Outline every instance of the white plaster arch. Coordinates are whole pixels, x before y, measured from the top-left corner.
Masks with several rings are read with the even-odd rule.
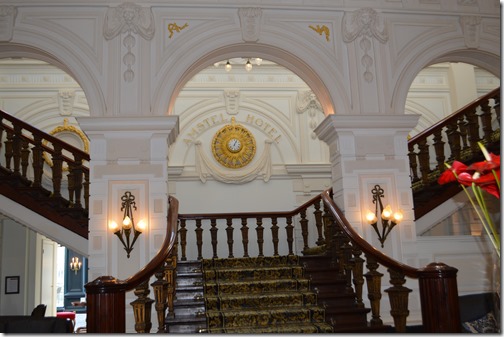
[[[495,49],[495,45],[491,46],[487,43],[482,43],[479,49],[468,49],[465,45],[463,38],[454,39],[452,36],[445,36],[441,38],[434,35],[428,46],[423,45],[410,51],[410,60],[401,72],[394,89],[391,99],[391,108],[393,113],[404,111],[408,93],[412,83],[420,71],[426,67],[435,64],[445,62],[462,62],[480,67],[490,72],[494,75],[500,78],[501,62],[499,51]],[[495,44],[499,43],[496,38]]]
[[[31,45],[19,43],[0,43],[0,58],[5,58],[18,57],[29,58],[44,61],[62,70],[74,79],[82,89],[88,103],[91,116],[100,116],[105,114],[106,110],[106,106],[99,82],[87,69],[84,61],[80,60],[78,56],[68,51],[60,46],[56,46],[50,40],[40,37],[41,43]]]
[[[259,57],[276,63],[290,70],[302,79],[310,88],[314,92],[321,104],[325,115],[335,114],[335,109],[334,96],[342,95],[335,90],[330,90],[325,83],[329,78],[331,83],[336,76],[332,76],[329,70],[320,76],[314,71],[312,66],[291,52],[285,50],[275,46],[256,43],[239,43],[217,48],[198,58],[192,57],[189,52],[187,57],[178,59],[171,69],[187,69],[171,76],[168,72],[163,75],[164,79],[161,84],[157,89],[153,97],[153,107],[154,114],[164,112],[167,114],[172,114],[173,106],[178,95],[188,81],[200,71],[218,61],[231,58],[240,57]],[[338,106],[343,106],[342,111],[351,111],[347,107],[351,104],[345,99],[337,98]],[[169,79],[178,78],[178,82],[174,83]]]

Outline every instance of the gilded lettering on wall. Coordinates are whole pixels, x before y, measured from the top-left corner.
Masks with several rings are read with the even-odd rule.
[[[321,25],[312,26],[314,25],[309,25],[309,27],[320,35],[325,34],[326,40],[327,41],[329,41],[330,36],[330,32],[329,28],[325,25],[319,26]]]
[[[344,42],[349,43],[360,37],[359,45],[364,52],[364,54],[361,59],[361,63],[365,67],[364,78],[366,82],[373,82],[374,76],[371,70],[374,61],[370,55],[370,51],[372,47],[372,43],[371,39],[373,38],[382,43],[386,43],[388,40],[388,30],[386,24],[380,24],[377,12],[370,8],[362,8],[350,13],[345,13],[342,22],[342,30]]]
[[[197,140],[200,135],[207,130],[212,127],[217,125],[229,123],[230,119],[223,113],[215,114],[203,119],[190,128],[186,137],[182,139],[188,146],[194,144]],[[277,128],[270,122],[262,118],[255,116],[249,113],[246,118],[240,123],[251,125],[259,129],[268,136],[268,138],[277,143],[279,143],[282,136]]]
[[[123,38],[123,45],[127,48],[127,52],[123,57],[123,63],[128,67],[123,75],[125,82],[131,82],[134,78],[134,74],[132,67],[135,62],[135,55],[131,52],[136,43],[136,38],[131,34],[137,34],[147,40],[152,40],[155,31],[154,24],[154,19],[153,14],[150,8],[146,8],[130,3],[124,3],[115,8],[109,8],[106,14],[103,31],[104,38],[110,40],[119,35],[124,33],[128,34]]]
[[[182,26],[179,26],[175,23],[169,23],[167,27],[169,32],[170,32],[169,38],[171,39],[174,34],[174,32],[179,32],[185,28],[188,27],[188,23],[186,23]]]

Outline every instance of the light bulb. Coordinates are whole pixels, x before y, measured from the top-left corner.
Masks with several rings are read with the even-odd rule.
[[[136,226],[136,229],[141,232],[143,232],[145,230],[146,226],[146,224],[144,220],[140,220]]]
[[[372,212],[368,210],[368,212],[366,214],[366,221],[367,219],[368,224],[372,224],[377,222],[377,218],[375,214],[375,213]]]
[[[246,71],[248,72],[252,70],[252,63],[251,65],[250,60],[248,60],[245,66]]]
[[[263,58],[255,58],[255,61],[256,65],[260,66],[263,60],[261,59]]]
[[[229,61],[230,60],[228,60],[225,66],[225,68],[226,72],[227,72],[231,71],[232,67]]]
[[[390,220],[392,216],[392,210],[390,205],[386,205],[385,209],[383,209],[382,214],[382,219],[386,220]]]
[[[118,224],[114,221],[110,221],[109,224],[109,229],[113,231],[114,232],[116,232],[118,229]]]
[[[123,228],[126,229],[131,229],[132,225],[132,222],[129,216],[126,216],[123,221]]]
[[[402,210],[398,210],[398,211],[394,213],[393,218],[394,223],[399,224],[403,219],[403,215]]]

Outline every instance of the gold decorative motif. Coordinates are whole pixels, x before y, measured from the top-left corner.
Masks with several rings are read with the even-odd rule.
[[[72,125],[69,125],[67,117],[65,118],[62,126],[58,126],[53,129],[49,134],[54,136],[59,133],[68,134],[73,134],[77,135],[82,142],[83,150],[84,152],[89,153],[89,141],[83,131]],[[51,168],[53,164],[51,159],[47,152],[44,152],[43,155],[45,161]],[[68,166],[64,165],[63,170],[68,172]],[[44,139],[43,144],[47,146],[49,141],[45,140]]]
[[[316,27],[312,25],[309,25],[309,27],[320,35],[325,34],[326,38],[326,42],[327,40],[329,43],[330,32],[329,28],[325,25],[319,26],[321,25],[317,25]]]
[[[188,23],[186,23],[181,27],[176,24],[177,23],[172,23],[168,24],[168,29],[170,33],[169,38],[172,38],[174,31],[179,32],[183,29],[187,27],[188,27]]]
[[[256,152],[256,142],[251,132],[240,124],[237,124],[235,119],[233,116],[230,123],[221,128],[214,136],[212,142],[212,151],[215,159],[222,165],[226,167],[235,169],[243,167],[250,163]]]

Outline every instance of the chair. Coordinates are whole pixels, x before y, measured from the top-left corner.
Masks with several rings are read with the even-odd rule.
[[[31,317],[36,318],[42,318],[45,316],[46,308],[47,306],[43,304],[40,304],[37,306],[32,310]]]

